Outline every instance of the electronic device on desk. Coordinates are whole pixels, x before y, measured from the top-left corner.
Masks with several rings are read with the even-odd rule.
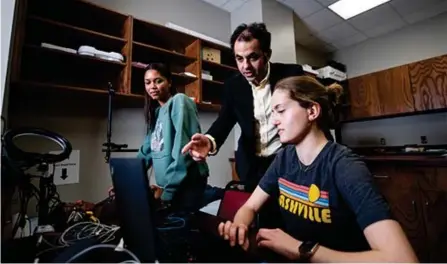
[[[153,195],[150,189],[144,160],[136,158],[110,158],[110,169],[115,195],[116,208],[118,213],[121,231],[125,247],[132,252],[143,262],[147,262],[154,263],[155,261],[178,262],[187,262],[193,259],[188,250],[187,239],[180,234],[187,231],[185,220],[181,218],[165,217],[163,212],[157,211],[157,204]],[[185,243],[181,245],[182,239]]]
[[[6,161],[8,167],[7,174],[1,176],[14,178],[12,182],[17,185],[23,199],[19,214],[19,219],[15,222],[19,224],[13,227],[13,236],[17,231],[19,225],[23,225],[28,205],[29,199],[33,197],[38,198],[38,225],[34,233],[37,234],[48,232],[54,232],[54,227],[50,224],[49,215],[51,209],[50,204],[52,205],[60,203],[59,196],[57,192],[55,184],[53,183],[54,169],[54,164],[62,161],[68,158],[72,150],[72,147],[68,140],[54,132],[39,128],[25,128],[13,129],[6,131],[2,138],[2,145],[4,161]],[[58,154],[26,152],[16,145],[16,139],[31,136],[43,138],[53,142],[60,146],[61,150]],[[35,187],[30,181],[34,178],[39,178],[39,188]],[[37,175],[33,175],[27,172],[30,168],[36,168]],[[53,171],[50,171],[50,165],[53,165]]]

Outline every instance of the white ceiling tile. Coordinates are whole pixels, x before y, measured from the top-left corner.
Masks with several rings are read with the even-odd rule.
[[[447,1],[443,1],[439,3],[420,10],[412,13],[408,15],[404,15],[403,17],[406,22],[411,24],[433,17],[442,13],[447,12]]]
[[[311,29],[315,32],[318,32],[323,30],[340,23],[344,21],[344,20],[333,12],[326,8],[319,11],[304,19],[304,21],[309,27]]]
[[[324,46],[325,42],[318,38],[318,37],[311,35],[310,35],[305,38],[302,38],[298,41],[297,42],[302,45],[305,46]]]
[[[346,22],[342,22],[342,23],[336,25],[332,27],[322,31],[318,33],[318,36],[322,38],[325,41],[331,43],[335,40],[352,36],[358,33],[359,33],[356,29]]]
[[[246,1],[247,0],[230,0],[223,5],[222,4],[222,8],[230,12],[232,12],[242,6]]]
[[[415,12],[432,6],[441,2],[446,1],[444,0],[392,0],[390,3],[399,14],[404,15],[408,15]]]
[[[385,4],[378,7],[371,9],[371,10],[354,17],[348,20],[349,23],[359,30],[363,31],[374,28],[381,25],[394,22],[397,20],[401,20],[400,16],[397,13],[389,4]]]
[[[213,5],[219,7],[223,5],[230,0],[202,0]]]
[[[301,42],[297,42],[298,44],[307,48],[307,49],[316,51],[325,52],[327,51],[325,42],[313,36],[310,37]]]
[[[332,45],[339,49],[353,45],[361,42],[367,39],[367,37],[363,34],[361,32],[350,37],[337,40],[337,41],[332,43]]]
[[[317,0],[320,4],[327,7],[328,6],[338,1],[339,0]]]
[[[386,34],[401,28],[407,25],[404,21],[400,19],[395,19],[397,20],[391,21],[388,23],[381,23],[377,26],[373,28],[363,31],[365,35],[372,38],[381,35]]]
[[[329,51],[327,52],[332,52],[337,50],[337,49],[334,45],[330,44],[326,43],[328,44],[325,44],[325,50]]]
[[[297,15],[301,18],[304,18],[324,8],[323,6],[314,0],[283,0],[282,3],[294,10]]]

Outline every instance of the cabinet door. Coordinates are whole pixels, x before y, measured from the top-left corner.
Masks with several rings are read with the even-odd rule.
[[[405,65],[381,71],[373,74],[377,79],[378,86],[377,86],[381,111],[381,115],[389,115],[401,113],[414,112],[414,101],[411,90],[409,77],[408,66]]]
[[[409,170],[400,168],[388,167],[375,167],[370,170],[382,194],[387,201],[390,207],[392,215],[396,221],[398,221],[407,236],[408,239],[419,259],[419,261],[426,262],[428,261],[428,256],[427,239],[420,196],[414,175]]]
[[[429,262],[447,262],[447,168],[431,168],[425,169],[425,173],[424,177],[419,178],[420,182],[422,197],[422,204],[424,212],[425,225],[427,229],[428,245],[430,258]]]
[[[410,79],[416,110],[420,111],[436,109],[447,108],[447,55],[437,57],[413,63],[409,64]]]
[[[348,80],[349,90],[349,96],[351,107],[351,111],[348,119],[362,118],[381,115],[380,103],[379,102],[376,77],[372,74],[366,74],[368,75],[361,76]]]

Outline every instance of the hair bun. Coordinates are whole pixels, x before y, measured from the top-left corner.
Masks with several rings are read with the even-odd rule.
[[[340,84],[336,83],[333,83],[326,87],[326,88],[329,94],[334,96],[335,102],[333,103],[338,103],[339,101],[340,96],[343,94],[343,88]]]

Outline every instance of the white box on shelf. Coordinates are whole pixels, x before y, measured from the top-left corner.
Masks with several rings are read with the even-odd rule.
[[[326,66],[317,70],[318,72],[318,77],[321,78],[329,78],[338,81],[343,81],[347,79],[347,74],[330,66]]]
[[[213,76],[210,76],[212,75],[202,73],[201,75],[202,79],[207,80],[213,80]]]

